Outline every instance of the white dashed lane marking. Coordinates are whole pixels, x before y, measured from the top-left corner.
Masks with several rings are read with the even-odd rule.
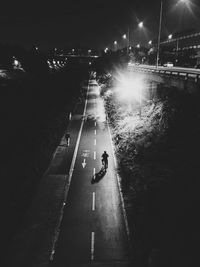
[[[95,234],[93,231],[91,234],[91,259],[93,262],[94,258],[94,246],[95,238]]]
[[[95,211],[95,192],[93,192],[92,203],[92,211]]]

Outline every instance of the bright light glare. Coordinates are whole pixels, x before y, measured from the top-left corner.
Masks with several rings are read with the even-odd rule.
[[[137,25],[141,28],[143,27],[143,22],[141,22]]]
[[[196,17],[194,13],[195,8],[196,9],[199,9],[198,5],[194,3],[196,2],[193,0],[178,0],[175,6],[174,7],[175,10],[176,8],[179,9],[185,8],[195,17]]]
[[[19,61],[15,59],[14,61],[14,65],[17,66],[19,65]]]
[[[169,36],[168,34],[168,39],[172,39],[172,34],[170,34]]]
[[[123,39],[126,39],[127,38],[125,33],[123,36]]]
[[[106,47],[104,50],[105,53],[107,53],[109,49]]]
[[[128,72],[118,71],[118,72],[115,77],[116,81],[115,87],[118,95],[120,99],[125,100],[130,102],[134,100],[140,103],[142,98],[142,95],[145,84],[143,79],[142,76],[134,73]]]
[[[114,44],[117,45],[117,41],[114,41]]]
[[[152,44],[152,40],[151,39],[148,43],[150,46]]]

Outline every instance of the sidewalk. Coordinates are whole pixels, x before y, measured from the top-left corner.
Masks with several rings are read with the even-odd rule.
[[[28,267],[47,267],[49,264],[49,260],[52,248],[53,240],[55,236],[55,230],[62,205],[64,194],[64,190],[69,184],[68,180],[70,167],[78,134],[80,127],[84,106],[84,102],[78,105],[77,105],[75,113],[72,117],[70,124],[67,129],[70,134],[70,145],[67,146],[65,138],[63,137],[53,156],[52,160],[49,166],[41,180],[38,191],[27,214],[26,219],[19,232],[15,237],[11,248],[10,255],[13,255],[7,261],[4,266],[13,267],[13,266]]]

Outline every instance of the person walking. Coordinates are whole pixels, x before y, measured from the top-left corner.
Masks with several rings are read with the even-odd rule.
[[[65,135],[66,143],[67,141],[67,146],[69,146],[70,140],[70,134],[67,132]]]

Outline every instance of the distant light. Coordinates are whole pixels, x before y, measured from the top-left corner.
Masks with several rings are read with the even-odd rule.
[[[74,50],[76,49],[72,49],[72,52],[76,51]]]
[[[117,45],[117,41],[114,41],[114,45]]]
[[[90,65],[93,63],[89,62],[89,66]]]
[[[168,38],[169,40],[172,39],[172,34],[168,35]]]
[[[140,48],[140,44],[137,44],[136,47],[139,48]]]
[[[141,23],[138,23],[138,26],[141,28],[143,28],[143,22],[139,22]]]
[[[122,39],[126,39],[127,37],[125,33],[122,37],[124,38]]]
[[[89,48],[88,53],[91,53],[91,50]]]
[[[108,52],[108,48],[106,47],[104,50],[105,54],[106,53]]]
[[[152,40],[151,39],[148,43],[150,46],[152,44]]]
[[[14,65],[17,66],[19,65],[19,61],[15,59],[14,61]]]
[[[133,49],[131,48],[133,47],[129,46],[129,50]]]

